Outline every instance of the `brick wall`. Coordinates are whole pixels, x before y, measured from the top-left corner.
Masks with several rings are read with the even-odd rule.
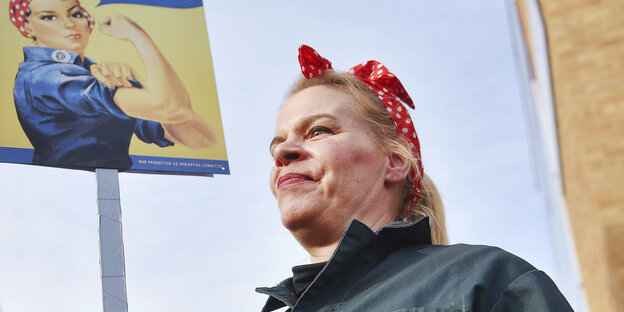
[[[555,106],[556,110],[565,198],[581,268],[583,283],[591,311],[624,311],[624,0],[540,0],[548,39]]]

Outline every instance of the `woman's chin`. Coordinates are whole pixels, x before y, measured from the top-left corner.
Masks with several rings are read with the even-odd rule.
[[[311,222],[316,214],[309,210],[303,209],[291,208],[293,209],[281,209],[281,218],[283,226],[291,232],[295,232],[303,229],[309,226]]]
[[[83,45],[79,45],[77,44],[75,45],[70,46],[65,50],[67,50],[74,53],[79,55],[84,56],[84,52],[85,48]]]

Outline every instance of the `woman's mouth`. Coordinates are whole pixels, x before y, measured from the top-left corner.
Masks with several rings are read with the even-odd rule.
[[[280,189],[287,186],[304,182],[308,181],[312,181],[312,179],[306,175],[294,173],[289,173],[282,176],[278,179],[277,188],[278,189]]]
[[[72,39],[77,39],[75,40],[81,39],[81,35],[77,33],[73,34],[71,34],[67,36],[67,38]]]

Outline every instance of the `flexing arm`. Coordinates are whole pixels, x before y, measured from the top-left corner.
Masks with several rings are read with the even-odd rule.
[[[142,88],[126,87],[118,88],[114,97],[115,104],[128,116],[160,122],[163,126],[169,139],[196,148],[207,147],[213,145],[215,141],[214,133],[203,118],[195,115],[192,109],[189,96],[185,87],[175,71],[146,32],[130,19],[120,15],[113,15],[104,21],[99,29],[106,34],[119,39],[130,41],[136,48],[145,66],[147,78]]]
[[[213,146],[217,141],[214,133],[210,127],[204,119],[197,115],[194,115],[192,119],[179,124],[162,124],[165,130],[165,136],[168,140],[185,145],[192,148],[203,148]]]

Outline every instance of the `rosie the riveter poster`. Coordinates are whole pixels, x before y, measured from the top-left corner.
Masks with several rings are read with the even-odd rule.
[[[5,162],[84,169],[111,168],[120,170],[203,175],[229,174],[229,170],[204,13],[201,0],[2,0],[6,8],[0,16],[3,25],[0,29],[0,160]]]

